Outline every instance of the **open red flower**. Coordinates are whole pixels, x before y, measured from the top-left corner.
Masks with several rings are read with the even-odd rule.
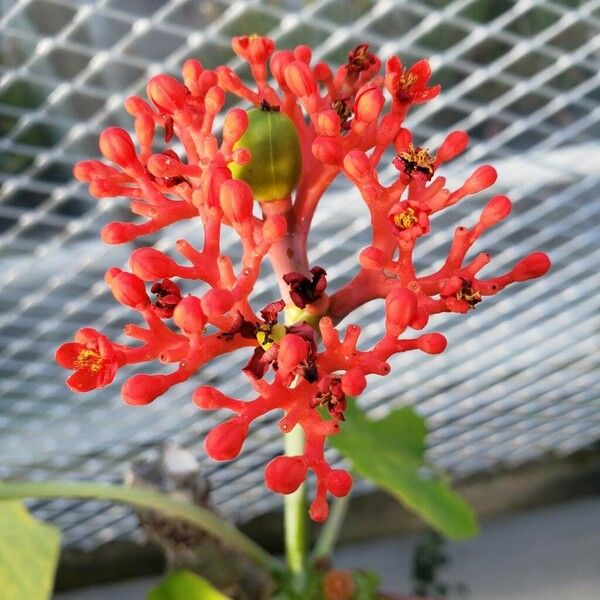
[[[56,353],[56,360],[61,367],[76,371],[65,381],[70,389],[77,392],[85,392],[108,385],[113,381],[119,365],[117,355],[110,340],[105,336],[90,328],[86,328],[79,331],[75,337],[75,341],[66,343],[60,346]]]
[[[419,61],[407,69],[403,67],[399,57],[392,57],[387,62],[386,68],[385,85],[395,102],[402,104],[416,104],[423,103],[433,98],[439,94],[441,87],[439,84],[432,87],[427,87],[431,74],[431,69],[428,61],[424,59]]]

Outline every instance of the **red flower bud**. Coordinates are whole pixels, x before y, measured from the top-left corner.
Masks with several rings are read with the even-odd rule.
[[[250,186],[242,180],[237,180],[231,179],[226,181],[221,185],[219,198],[221,207],[225,216],[233,223],[242,223],[252,217],[254,198]]]
[[[524,281],[542,276],[548,271],[551,265],[549,257],[544,252],[535,252],[520,260],[511,271],[511,274],[513,281]]]
[[[395,139],[399,132],[403,121],[402,116],[397,113],[387,113],[382,119],[377,131],[377,136],[376,140],[377,144],[387,146]]]
[[[272,53],[275,46],[273,41],[266,37],[252,35],[254,36],[246,36],[234,37],[232,41],[232,48],[236,54],[250,63],[264,63]]]
[[[138,163],[137,155],[130,135],[123,129],[116,127],[112,127],[103,131],[100,136],[99,143],[100,151],[107,159],[124,168],[129,167]]]
[[[209,114],[216,115],[220,111],[224,104],[225,100],[225,93],[220,87],[214,86],[207,91],[205,98],[205,106],[206,110]]]
[[[128,242],[138,236],[138,228],[134,223],[112,222],[103,227],[101,234],[101,239],[108,244],[119,244]]]
[[[175,324],[187,333],[201,333],[206,323],[206,317],[202,311],[200,299],[195,296],[187,296],[179,301],[173,313],[173,317]]]
[[[284,73],[285,69],[294,59],[293,52],[285,50],[280,50],[273,54],[270,61],[270,71],[281,86],[285,84],[285,78]]]
[[[220,461],[231,460],[238,456],[241,450],[249,429],[247,421],[236,417],[229,420],[213,428],[206,437],[204,441],[204,448],[209,457],[215,460]]]
[[[430,334],[426,334],[420,337],[418,341],[418,348],[422,351],[428,354],[438,354],[444,351],[447,345],[447,339],[442,334],[436,333],[432,333]]]
[[[233,305],[234,300],[230,291],[219,288],[215,288],[206,292],[206,293],[201,300],[202,311],[209,317],[220,316],[228,312]]]
[[[337,497],[345,497],[349,492],[353,484],[352,477],[345,470],[339,469],[334,469],[326,476],[325,483],[330,493]]]
[[[144,405],[148,404],[164,393],[169,388],[168,380],[164,375],[158,375],[138,374],[129,378],[123,385],[121,389],[121,393],[123,401],[130,405]]]
[[[405,330],[414,318],[417,307],[417,298],[415,294],[406,288],[398,288],[391,291],[387,296],[385,302],[386,324],[386,328],[391,329],[399,333]]]
[[[270,461],[265,468],[265,480],[266,484],[272,491],[282,494],[290,494],[297,490],[306,478],[307,470],[307,466],[306,459],[302,456],[279,456]]]
[[[353,150],[346,155],[343,161],[344,168],[350,176],[358,180],[365,179],[372,173],[373,169],[368,157],[364,152],[357,150]]]
[[[177,266],[174,260],[161,252],[151,247],[144,247],[134,250],[130,257],[129,265],[134,274],[144,281],[152,281],[173,276]]]
[[[224,120],[223,129],[223,139],[229,142],[233,143],[239,140],[246,130],[248,126],[248,113],[242,109],[236,108],[229,111]]]
[[[359,261],[361,266],[366,269],[374,270],[381,269],[383,264],[384,256],[383,251],[379,249],[371,246],[365,248],[360,252],[359,257]]]
[[[333,110],[327,110],[319,113],[317,121],[317,130],[321,135],[328,136],[335,136],[339,135],[341,127],[340,116]]]
[[[198,60],[192,59],[188,59],[184,64],[182,68],[183,82],[193,95],[199,95],[200,91],[200,78],[203,72],[203,66]]]
[[[116,274],[112,271],[110,275],[107,273],[111,280],[109,284],[112,292],[116,300],[122,304],[134,308],[141,308],[149,304],[150,301],[143,281],[135,275],[122,271]]]
[[[211,386],[200,386],[194,391],[193,398],[194,403],[200,408],[206,410],[213,410],[222,408],[227,402],[227,397],[217,389]]]
[[[186,88],[174,78],[168,75],[161,74],[153,77],[149,80],[146,90],[148,96],[155,106],[162,112],[171,115],[177,111],[184,108],[186,101]]]
[[[375,86],[369,86],[358,92],[354,105],[354,112],[357,120],[365,123],[369,123],[377,119],[382,109],[385,102],[385,99],[381,90]]]
[[[468,194],[474,194],[491,186],[496,181],[497,173],[493,166],[488,165],[484,165],[477,168],[467,179],[463,185],[463,190]]]
[[[363,392],[367,384],[365,376],[361,371],[357,369],[349,370],[342,376],[341,383],[344,394],[351,396],[358,396]]]
[[[327,502],[324,498],[317,498],[310,504],[309,514],[310,518],[314,521],[320,523],[325,521],[329,513],[329,508]]]
[[[469,140],[466,132],[462,131],[453,131],[447,136],[442,144],[439,148],[436,155],[438,160],[441,162],[446,162],[451,160],[462,153],[466,149]]]
[[[313,154],[317,159],[325,164],[332,165],[340,164],[342,160],[342,150],[340,142],[337,138],[320,136],[320,137],[316,138],[312,145],[312,150]]]
[[[494,196],[488,203],[482,212],[480,219],[480,222],[486,227],[492,226],[507,217],[511,210],[511,201],[505,196]]]
[[[298,61],[292,61],[285,69],[284,73],[286,82],[291,91],[297,96],[301,98],[309,96],[316,93],[317,86],[315,77],[310,68],[305,63]]]
[[[300,45],[295,48],[293,52],[294,58],[307,64],[311,64],[310,63],[312,56],[312,51],[310,47],[306,45]]]

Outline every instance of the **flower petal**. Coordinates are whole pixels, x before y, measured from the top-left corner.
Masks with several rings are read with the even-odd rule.
[[[55,361],[62,367],[68,369],[74,369],[76,360],[77,360],[81,351],[86,349],[84,345],[76,342],[69,342],[61,345],[57,350],[55,354]]]
[[[79,392],[87,392],[101,386],[99,383],[99,375],[103,372],[94,373],[89,369],[80,369],[71,375],[66,381],[67,385],[72,391]]]

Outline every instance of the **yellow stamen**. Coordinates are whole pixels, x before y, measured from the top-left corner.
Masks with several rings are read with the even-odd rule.
[[[413,208],[409,207],[404,211],[395,215],[394,216],[394,224],[399,228],[403,230],[408,229],[413,226],[418,222],[418,219]]]
[[[84,369],[89,370],[95,373],[101,371],[103,360],[100,354],[96,351],[89,349],[82,349],[79,353],[75,362],[75,368],[78,370]]]
[[[404,161],[407,171],[411,172],[415,170],[419,170],[427,173],[431,176],[434,171],[434,159],[430,155],[427,148],[416,147],[411,143],[406,151],[400,153],[398,157]]]
[[[480,291],[474,291],[469,282],[465,282],[462,287],[456,295],[457,300],[463,300],[468,303],[470,309],[474,308],[477,303],[481,302],[482,299]]]
[[[256,338],[260,346],[266,351],[275,343],[279,342],[288,331],[284,324],[276,323],[270,327],[268,324],[264,324],[259,327],[256,334]]]

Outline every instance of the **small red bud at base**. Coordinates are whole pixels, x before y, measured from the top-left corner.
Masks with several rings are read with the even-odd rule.
[[[213,428],[204,440],[204,447],[207,454],[213,459],[219,461],[223,461],[230,460],[237,457],[241,451],[244,442],[248,434],[248,423],[244,420],[237,418],[233,418]]]
[[[290,494],[297,490],[306,478],[307,468],[306,460],[300,456],[279,456],[269,462],[265,469],[265,481],[268,488],[277,493],[284,494]]]

